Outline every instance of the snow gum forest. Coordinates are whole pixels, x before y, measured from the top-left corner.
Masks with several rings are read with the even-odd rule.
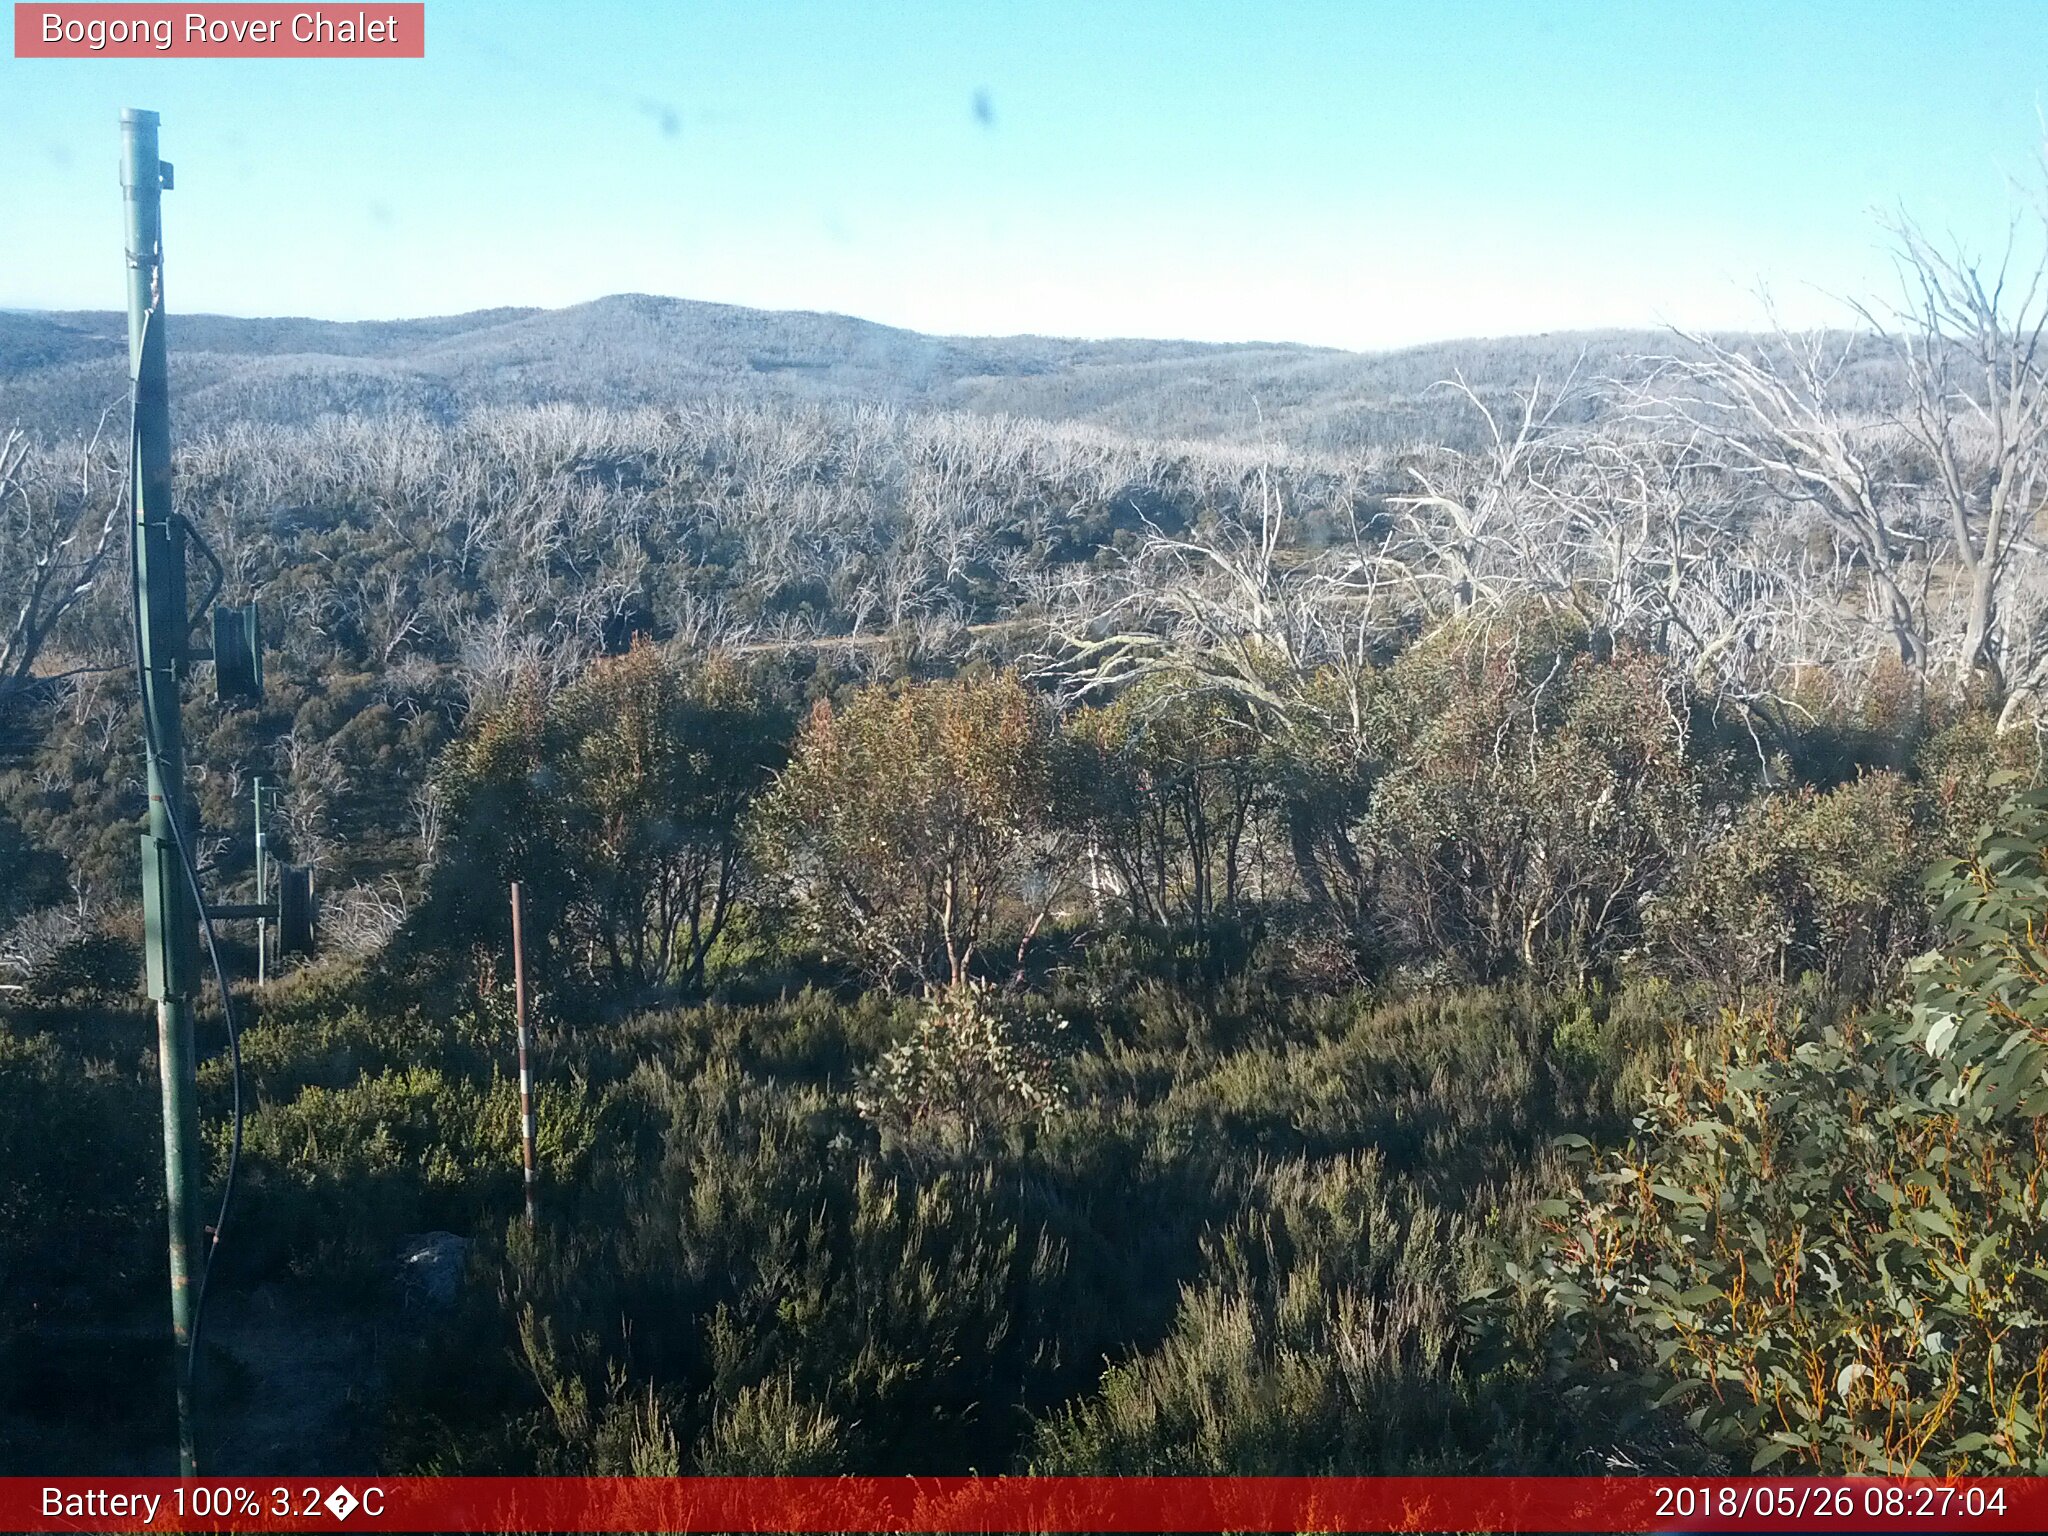
[[[201,1361],[212,1469],[228,1472],[1189,1473],[2048,1470],[2048,551],[2048,292],[2025,262],[1983,262],[1898,225],[1900,284],[1821,333],[1561,335],[1364,356],[1306,348],[928,338],[849,321],[641,298],[381,325],[170,317],[176,503],[220,557],[226,601],[261,603],[268,689],[260,705],[221,706],[197,677],[184,705],[199,858],[225,900],[253,900],[252,781],[275,783],[274,852],[316,873],[320,948],[257,985],[248,925],[223,929],[241,1028],[243,1143]],[[135,865],[146,788],[127,626],[125,330],[116,315],[0,316],[0,1471],[157,1472],[174,1446],[164,1310],[161,1124]],[[523,1222],[507,889],[521,882],[536,1044],[540,1220]],[[199,1015],[205,1156],[225,1173],[233,1087],[216,996]]]

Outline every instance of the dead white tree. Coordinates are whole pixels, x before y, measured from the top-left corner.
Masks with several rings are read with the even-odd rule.
[[[1980,677],[2009,722],[2033,703],[2048,679],[2048,651],[2032,628],[2030,607],[2005,601],[2019,564],[2042,560],[2036,530],[2048,481],[2048,373],[2040,344],[2048,321],[2048,250],[2018,259],[2016,237],[1995,268],[1937,244],[1904,219],[1892,227],[1905,300],[1885,319],[1859,307],[1870,325],[1891,341],[1907,382],[1901,423],[1931,472],[1926,490],[1945,535],[1938,553],[1954,566],[1962,591],[1951,659],[1958,685]]]
[[[1931,651],[1923,613],[1914,593],[1915,563],[1925,563],[1925,537],[1918,525],[1919,505],[1886,470],[1899,438],[1894,424],[1847,408],[1842,399],[1851,362],[1870,344],[1865,335],[1819,332],[1795,334],[1779,327],[1762,343],[1729,343],[1704,333],[1679,331],[1683,351],[1651,361],[1647,378],[1630,394],[1633,413],[1653,423],[1680,424],[1731,473],[1751,479],[1771,495],[1815,514],[1852,557],[1869,590],[1870,617],[1888,636],[1901,663],[1916,677],[1925,677]]]
[[[1496,414],[1460,374],[1439,386],[1459,393],[1485,424],[1485,446],[1477,454],[1439,447],[1414,456],[1406,467],[1416,491],[1388,499],[1402,521],[1387,554],[1401,562],[1428,612],[1455,614],[1502,607],[1539,584],[1569,585],[1562,570],[1546,569],[1560,550],[1540,534],[1544,500],[1538,488],[1559,448],[1551,438],[1560,411],[1571,396],[1577,370],[1547,396],[1541,376],[1515,399],[1515,415]]]
[[[100,432],[80,450],[76,476],[59,472],[53,457],[17,429],[0,438],[0,714],[17,697],[41,680],[38,668],[60,623],[89,593],[110,559],[123,500],[115,467],[102,461]]]
[[[1154,528],[1120,573],[1119,594],[1107,602],[1091,601],[1086,626],[1074,624],[1072,611],[1053,618],[1055,649],[1047,659],[1078,699],[1108,693],[1145,677],[1168,674],[1190,690],[1228,694],[1247,704],[1256,716],[1276,725],[1290,715],[1289,695],[1310,670],[1327,626],[1323,583],[1302,579],[1306,572],[1283,548],[1287,514],[1281,491],[1262,465],[1252,483],[1253,519],[1221,518],[1199,536],[1176,537]]]

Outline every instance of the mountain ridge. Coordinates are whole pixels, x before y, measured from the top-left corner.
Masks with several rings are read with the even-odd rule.
[[[297,421],[333,414],[420,412],[446,421],[480,408],[560,400],[607,406],[670,405],[723,394],[807,404],[859,400],[917,409],[954,409],[1096,424],[1135,435],[1281,441],[1320,449],[1404,441],[1441,431],[1448,403],[1431,387],[1458,370],[1484,395],[1502,395],[1540,376],[1555,381],[1579,361],[1609,372],[1663,340],[1653,331],[1602,331],[1449,341],[1368,354],[1293,342],[933,335],[825,311],[777,311],[643,294],[618,294],[559,309],[502,306],[449,316],[363,321],[171,313],[169,331],[180,430],[201,430],[238,420]],[[50,435],[81,434],[125,394],[126,318],[117,311],[0,311],[0,421]]]

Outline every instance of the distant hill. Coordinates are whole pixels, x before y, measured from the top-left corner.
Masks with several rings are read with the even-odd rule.
[[[768,311],[642,295],[619,295],[560,310],[498,309],[416,321],[348,322],[171,314],[175,426],[182,434],[236,419],[292,423],[331,414],[418,412],[445,420],[482,406],[561,400],[608,405],[664,405],[729,394],[797,401],[857,400],[1091,422],[1138,434],[1245,440],[1270,435],[1300,447],[1343,447],[1463,435],[1462,414],[1432,385],[1459,369],[1485,395],[1500,397],[1538,375],[1556,381],[1582,357],[1590,374],[1624,370],[1632,356],[1669,345],[1657,332],[1606,332],[1455,342],[1369,355],[1291,344],[937,337],[832,314]],[[89,431],[107,405],[125,400],[126,320],[118,312],[0,312],[0,420],[56,436]]]

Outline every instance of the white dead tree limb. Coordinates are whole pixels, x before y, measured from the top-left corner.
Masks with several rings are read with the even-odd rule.
[[[72,944],[96,931],[108,914],[109,904],[95,897],[73,877],[73,902],[38,908],[0,931],[0,993],[24,993],[32,990],[34,976]]]
[[[1952,564],[1961,597],[1951,659],[1958,685],[1980,678],[2009,720],[2034,705],[2044,680],[2032,662],[2043,651],[2028,604],[2004,602],[2019,565],[2041,561],[2037,527],[2048,486],[2048,373],[2041,343],[2048,320],[2048,249],[2018,259],[2016,234],[1995,268],[1937,245],[1907,220],[1892,226],[1905,300],[1884,320],[1862,307],[1858,312],[1893,345],[1907,384],[1901,424],[1929,470],[1926,492],[1944,536],[1930,564]]]
[[[61,622],[91,592],[113,551],[123,499],[117,469],[101,452],[101,431],[79,451],[77,474],[61,473],[49,452],[38,447],[19,429],[0,437],[0,712],[41,679],[38,669]]]
[[[1276,743],[1307,769],[1307,780],[1284,792],[1274,810],[1304,888],[1357,932],[1366,922],[1372,874],[1355,841],[1354,791],[1372,755],[1364,683],[1401,599],[1390,597],[1394,569],[1357,536],[1351,549],[1312,555],[1292,536],[1286,492],[1263,461],[1237,483],[1235,502],[1182,536],[1154,527],[1128,562],[1114,572],[1078,578],[1047,618],[1051,644],[1033,660],[1074,701],[1093,699],[1142,682],[1156,683],[1151,707],[1164,708],[1185,697],[1206,695],[1231,701],[1228,717],[1261,741]]]
[[[1536,535],[1541,499],[1536,487],[1558,449],[1551,436],[1576,383],[1576,369],[1547,397],[1541,377],[1516,397],[1516,414],[1504,417],[1488,406],[1460,374],[1438,387],[1457,391],[1480,417],[1485,427],[1485,448],[1474,454],[1441,447],[1415,456],[1405,468],[1417,490],[1388,499],[1402,521],[1388,554],[1403,564],[1427,612],[1452,614],[1504,606],[1540,582],[1543,568],[1530,568],[1532,549],[1546,559],[1555,551]],[[1566,579],[1552,570],[1552,583]]]
[[[1800,538],[1788,504],[1772,496],[1759,499],[1690,438],[1649,435],[1621,427],[1590,438],[1551,462],[1552,479],[1537,489],[1554,510],[1536,521],[1526,560],[1547,572],[1591,634],[1631,642],[1672,658],[1702,691],[1749,706],[1770,700],[1781,665],[1803,661],[1817,595],[1840,588],[1840,573],[1821,570]]]
[[[1531,476],[1528,512],[1517,523],[1514,545],[1541,598],[1570,608],[1591,633],[1613,639],[1627,637],[1662,652],[1688,636],[1672,633],[1680,624],[1680,596],[1702,563],[1718,555],[1724,529],[1718,497],[1689,462],[1684,444],[1667,444],[1639,434],[1611,434],[1577,443],[1572,451],[1551,454],[1540,475]]]
[[[374,883],[357,882],[322,904],[322,939],[340,953],[361,956],[375,954],[403,927],[409,908],[406,888],[395,876],[386,875]]]
[[[1731,473],[1753,479],[1771,495],[1811,511],[1853,557],[1870,591],[1870,618],[1887,634],[1900,662],[1916,677],[1925,677],[1931,651],[1911,566],[1924,555],[1924,535],[1917,525],[1919,506],[1886,471],[1899,441],[1894,424],[1849,410],[1843,402],[1849,365],[1870,340],[1855,334],[1792,333],[1779,327],[1764,344],[1730,344],[1703,333],[1678,331],[1684,351],[1653,360],[1646,379],[1632,391],[1632,411],[1652,424],[1679,424]]]
[[[1235,696],[1268,728],[1285,728],[1297,686],[1325,650],[1330,635],[1326,582],[1311,568],[1290,560],[1282,541],[1287,515],[1281,491],[1263,466],[1251,486],[1256,520],[1223,517],[1204,534],[1179,538],[1155,528],[1117,576],[1117,592],[1104,602],[1088,581],[1087,601],[1052,617],[1053,651],[1039,659],[1078,700],[1105,694],[1145,678],[1166,675],[1188,690]]]

